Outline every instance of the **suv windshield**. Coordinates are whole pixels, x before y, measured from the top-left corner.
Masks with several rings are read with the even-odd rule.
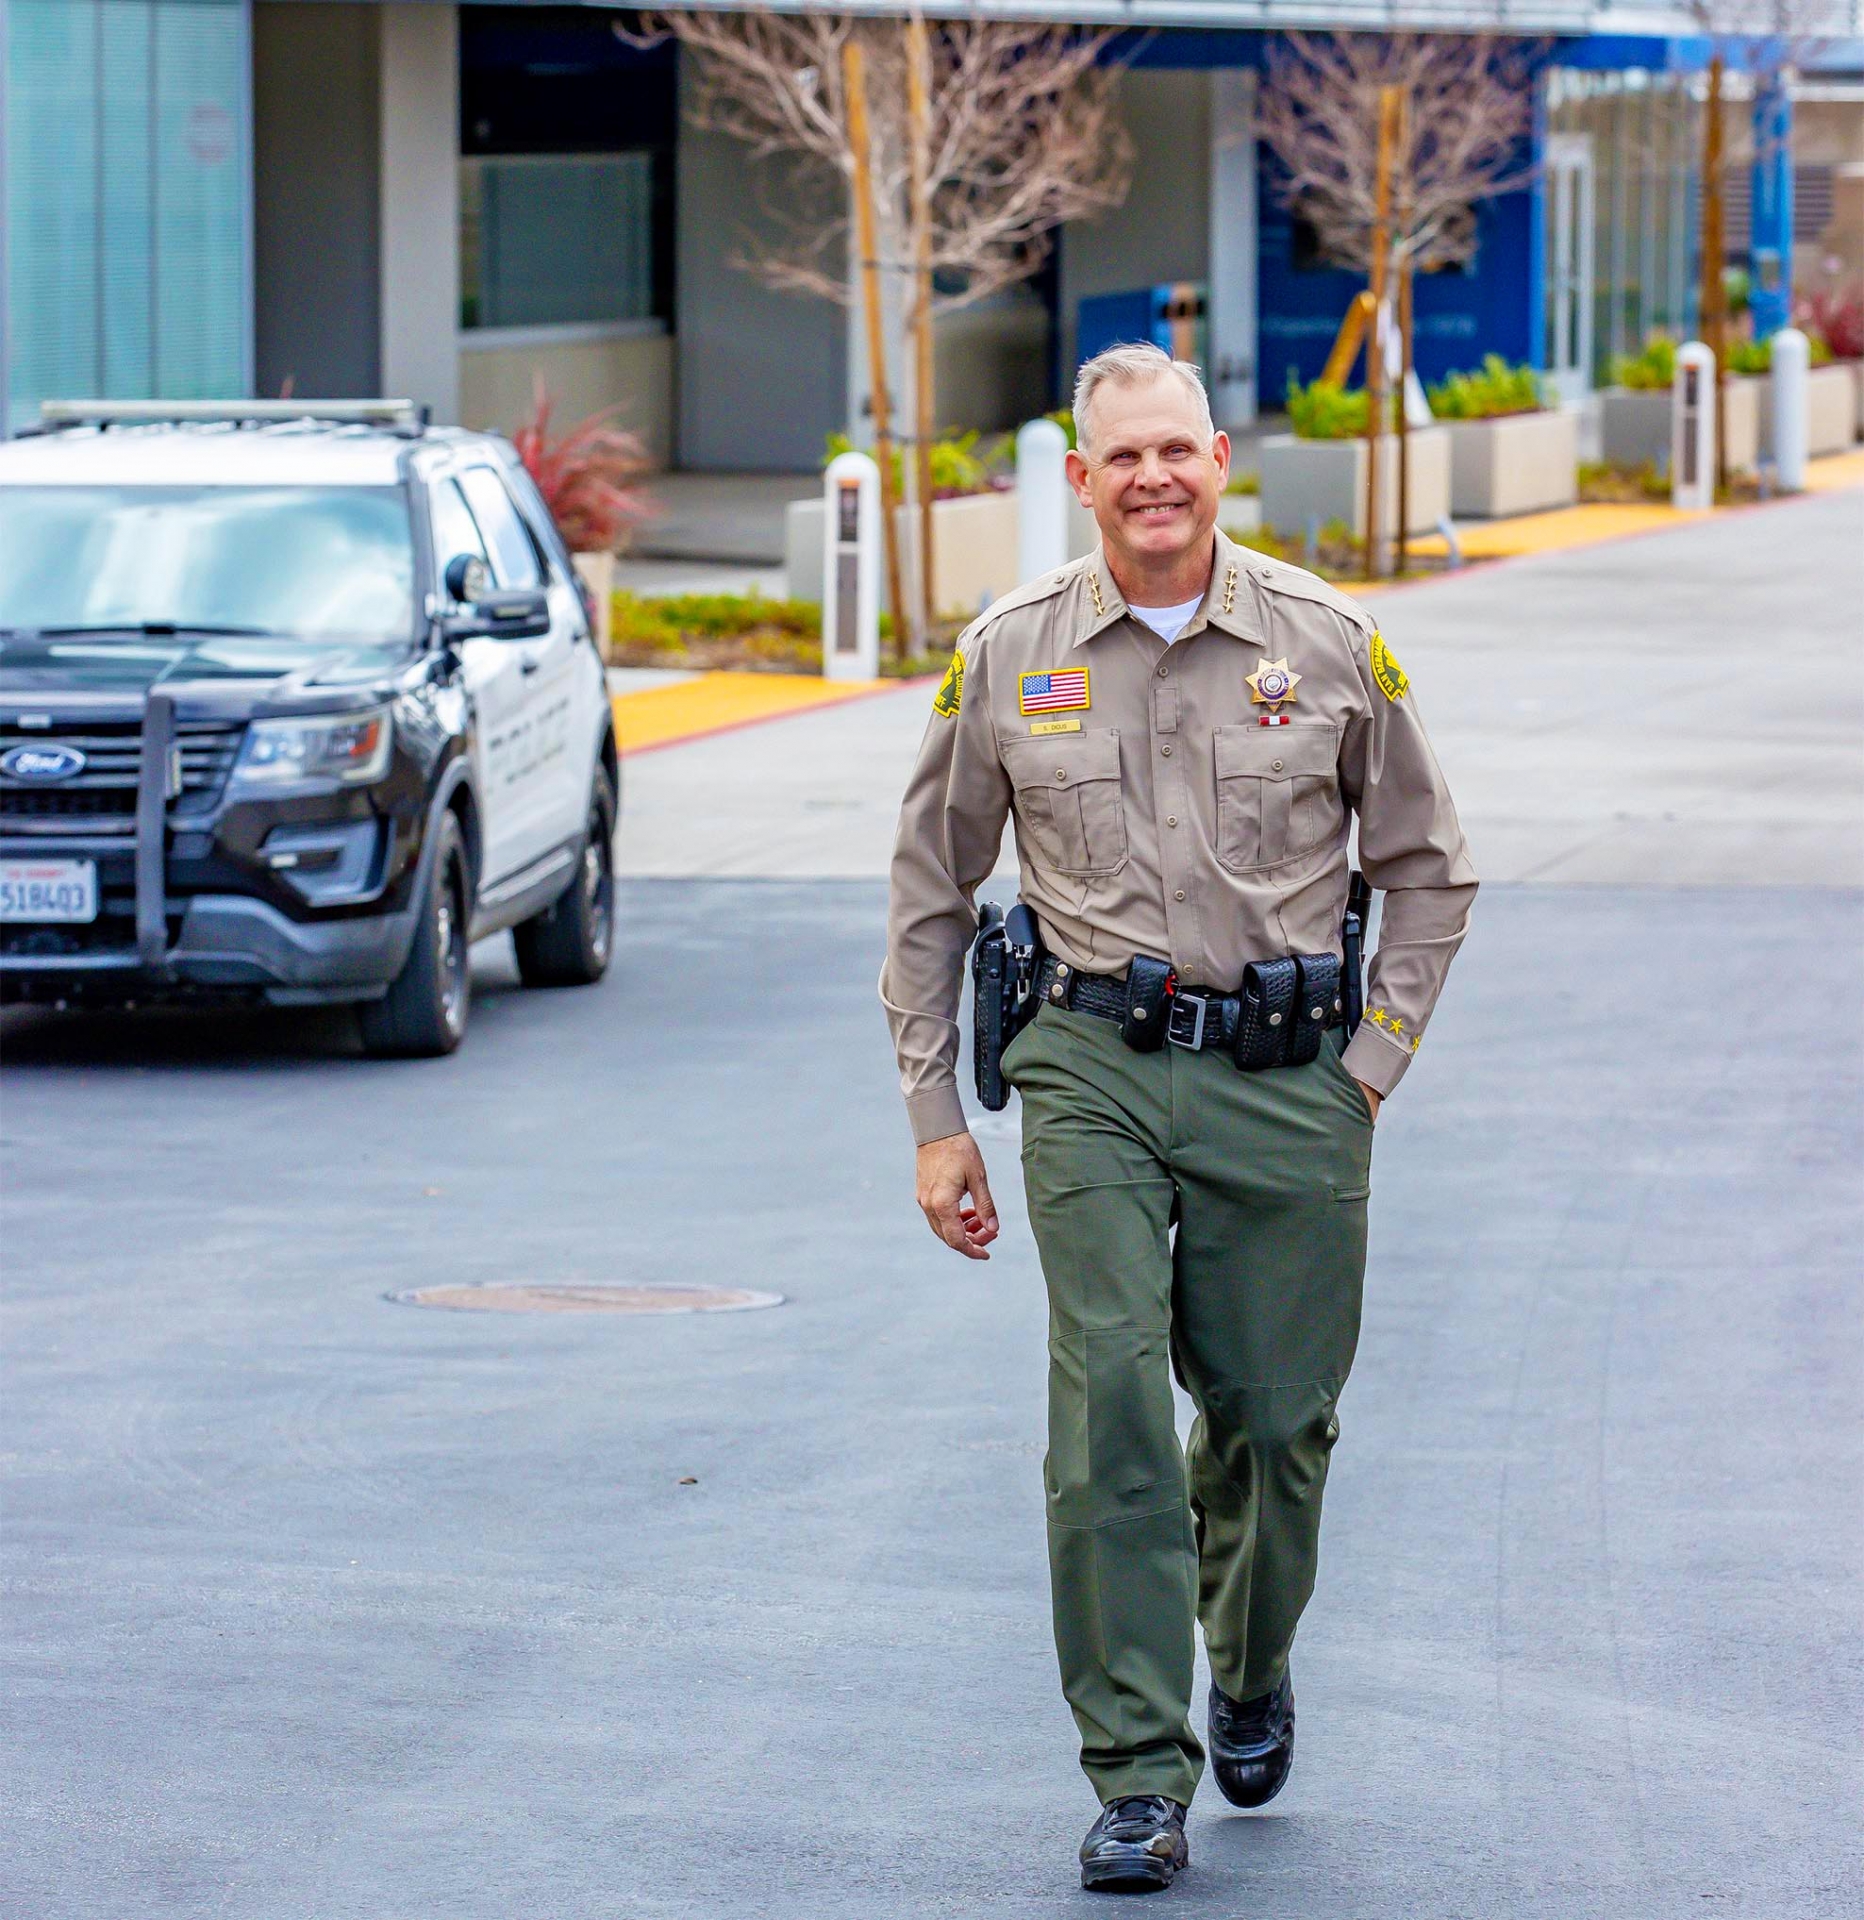
[[[0,629],[112,631],[162,628],[251,631],[293,637],[409,640],[413,633],[413,551],[407,500],[397,487],[290,487],[11,486],[0,488]]]

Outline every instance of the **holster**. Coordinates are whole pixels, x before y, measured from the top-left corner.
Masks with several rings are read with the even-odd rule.
[[[1006,917],[994,903],[987,903],[979,910],[979,927],[972,953],[974,1078],[979,1101],[988,1111],[999,1111],[1007,1105],[1010,1089],[1002,1074],[1003,1053],[1037,1010],[1036,979],[1042,957],[1039,932],[1032,912],[1019,901]]]

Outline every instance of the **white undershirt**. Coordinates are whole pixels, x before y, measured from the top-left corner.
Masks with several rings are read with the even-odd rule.
[[[1202,604],[1203,597],[1201,593],[1188,601],[1174,606],[1158,607],[1138,606],[1128,603],[1128,610],[1158,635],[1168,645],[1172,644]]]

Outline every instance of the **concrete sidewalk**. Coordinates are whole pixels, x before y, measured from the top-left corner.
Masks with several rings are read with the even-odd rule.
[[[1483,877],[1596,883],[1855,885],[1864,879],[1857,741],[1864,730],[1864,691],[1857,670],[1864,589],[1864,492],[1855,489],[1699,521],[1639,538],[1512,561],[1366,597],[1409,673],[1455,791]],[[885,873],[900,794],[928,714],[929,690],[922,686],[660,753],[626,767],[620,860],[635,875],[858,877]]]

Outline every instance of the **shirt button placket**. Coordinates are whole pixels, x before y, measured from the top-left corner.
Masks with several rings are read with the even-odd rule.
[[[1155,766],[1155,800],[1166,828],[1177,828],[1180,815],[1186,812],[1183,776],[1184,758],[1179,735],[1180,691],[1162,665],[1158,674],[1167,683],[1153,689],[1153,729],[1158,756]],[[1160,835],[1160,878],[1166,891],[1165,912],[1172,953],[1185,953],[1192,949],[1191,931],[1175,909],[1188,903],[1187,837],[1174,832]]]

